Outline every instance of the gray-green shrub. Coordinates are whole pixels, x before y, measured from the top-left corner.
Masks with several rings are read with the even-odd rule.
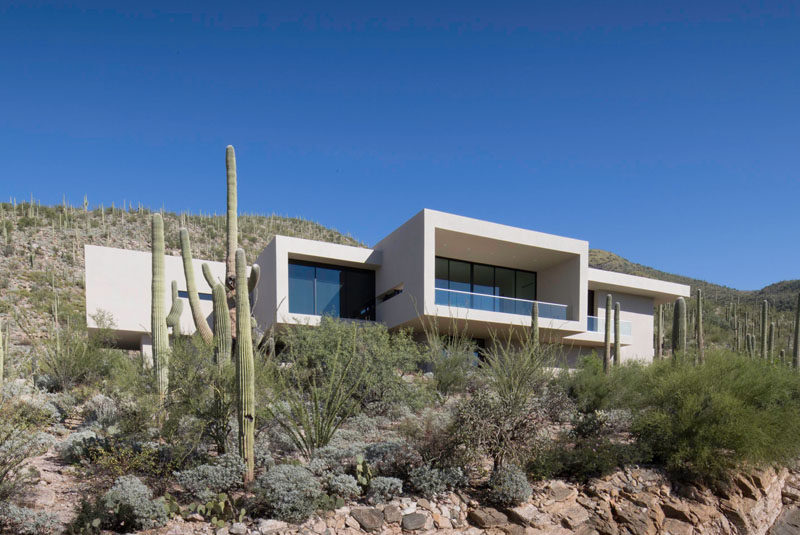
[[[400,479],[393,477],[376,476],[371,479],[366,493],[368,500],[372,503],[385,503],[401,495],[403,491],[403,484]]]
[[[408,480],[413,490],[427,498],[432,498],[447,491],[464,487],[468,482],[466,476],[460,468],[444,468],[440,469],[427,465],[422,465],[410,471]]]
[[[102,496],[103,513],[102,524],[108,529],[125,532],[150,529],[162,526],[167,522],[168,518],[163,499],[153,499],[151,490],[135,476],[122,476],[116,480],[113,486]]]
[[[60,527],[55,515],[46,512],[38,511],[23,507],[19,507],[11,503],[0,503],[0,533],[5,533],[21,535],[46,535],[58,532]]]
[[[299,523],[304,521],[316,510],[318,502],[322,495],[321,485],[307,469],[301,466],[285,464],[275,466],[257,478],[254,484],[253,491],[255,495],[253,499],[253,508],[255,512],[289,522]]]
[[[97,435],[94,431],[88,430],[84,430],[73,433],[55,447],[59,455],[64,462],[71,463],[77,463],[88,456],[90,449],[98,444],[99,440]]]
[[[201,502],[207,502],[220,493],[228,493],[241,486],[246,465],[238,454],[229,453],[219,456],[213,464],[205,464],[186,470],[174,473],[176,480],[188,493]]]
[[[361,494],[361,490],[355,478],[348,474],[329,474],[325,481],[327,490],[330,495],[337,496],[345,500],[351,500],[356,498]]]
[[[496,504],[505,507],[514,506],[526,501],[531,497],[531,487],[524,472],[516,466],[512,465],[506,465],[498,468],[493,471],[488,482],[488,496],[491,501]]]

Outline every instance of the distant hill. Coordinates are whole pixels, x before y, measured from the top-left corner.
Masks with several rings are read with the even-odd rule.
[[[738,301],[747,304],[759,303],[765,299],[769,301],[772,307],[782,311],[793,310],[797,302],[797,295],[800,290],[800,280],[782,281],[767,286],[759,290],[753,291],[740,290],[702,280],[674,274],[658,270],[654,268],[635,263],[608,251],[592,249],[589,256],[590,267],[663,280],[690,285],[693,293],[698,288],[702,289],[707,299],[723,304]]]

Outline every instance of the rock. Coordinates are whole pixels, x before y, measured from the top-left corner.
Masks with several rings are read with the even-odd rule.
[[[399,508],[395,505],[386,505],[383,510],[384,518],[385,522],[390,523],[400,523],[402,519],[402,513]]]
[[[260,519],[257,523],[257,529],[262,535],[266,535],[286,528],[289,525],[285,522],[273,519]]]
[[[383,512],[375,508],[356,508],[351,511],[351,515],[358,523],[364,531],[378,531],[383,524],[384,516]]]
[[[441,515],[433,513],[432,518],[434,524],[437,529],[452,529],[452,524],[449,519]]]
[[[204,522],[205,520],[203,516],[197,513],[192,513],[185,518],[186,521],[197,522]]]
[[[423,498],[424,499],[418,499],[417,502],[417,506],[428,511],[432,511],[433,510],[433,506],[432,505],[428,500]]]
[[[686,523],[691,523],[692,519],[689,508],[681,502],[675,501],[673,502],[665,502],[661,504],[661,508],[664,514],[667,519],[674,519]]]
[[[230,535],[246,535],[248,531],[246,526],[242,523],[238,522],[232,525],[229,530]]]
[[[796,508],[786,509],[780,516],[772,527],[769,532],[770,535],[795,535],[800,532],[800,509]]]
[[[219,528],[215,531],[215,535],[229,535],[229,531],[228,527],[224,526],[224,527]]]
[[[556,502],[561,502],[577,496],[577,490],[569,486],[562,481],[558,480],[551,483],[548,490],[548,498]]]
[[[525,504],[511,508],[507,510],[508,516],[514,521],[524,525],[530,525],[534,527],[538,527],[535,521],[541,517],[543,513],[535,506],[531,504]]]
[[[629,502],[621,502],[613,505],[613,511],[614,519],[619,523],[624,525],[632,535],[656,535],[657,531],[655,526],[648,516],[647,510],[636,506]]]
[[[589,520],[589,514],[581,505],[575,505],[565,510],[560,516],[562,525],[568,529],[575,530],[580,526]]]
[[[319,521],[314,522],[312,526],[312,530],[316,533],[320,535],[324,534],[328,526],[327,526],[326,522],[322,520],[317,520]]]
[[[358,530],[359,528],[360,530],[360,525],[358,521],[352,516],[347,515],[345,523],[346,527]]]
[[[417,530],[422,529],[425,525],[427,518],[424,514],[418,513],[411,513],[403,515],[401,523],[403,530],[409,531],[413,531]]]
[[[508,524],[500,527],[501,531],[506,535],[525,535],[526,531],[524,527],[517,524]]]
[[[468,514],[468,520],[477,526],[484,529],[492,527],[496,527],[508,523],[508,519],[506,515],[495,509],[490,507],[480,507],[471,510]]]
[[[674,518],[666,518],[662,526],[662,531],[663,535],[692,535],[694,530],[692,525]]]

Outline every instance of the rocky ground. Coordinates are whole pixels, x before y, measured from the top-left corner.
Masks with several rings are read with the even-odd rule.
[[[709,490],[693,486],[681,487],[670,483],[662,473],[648,469],[629,469],[579,486],[559,481],[544,482],[535,486],[533,497],[526,503],[514,508],[501,510],[481,505],[467,494],[451,493],[436,500],[403,498],[388,504],[372,507],[357,506],[340,508],[313,518],[301,525],[290,525],[276,520],[260,519],[216,529],[205,523],[174,519],[168,526],[147,533],[162,535],[210,534],[217,535],[326,535],[374,533],[397,535],[403,533],[489,535],[792,535],[800,533],[800,472],[783,469],[757,471],[737,477],[733,488],[726,494],[716,495]]]

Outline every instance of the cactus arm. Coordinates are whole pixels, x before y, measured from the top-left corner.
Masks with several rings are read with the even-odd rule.
[[[169,345],[166,320],[164,309],[165,284],[164,267],[164,228],[161,213],[153,213],[152,218],[152,252],[151,319],[151,330],[154,366],[160,401],[162,406],[166,400],[169,381],[168,373],[169,357]]]
[[[236,303],[237,325],[236,347],[237,355],[236,364],[238,392],[237,405],[239,420],[239,442],[240,452],[246,464],[245,484],[253,480],[254,464],[254,425],[255,421],[254,402],[254,369],[253,348],[251,330],[249,299],[247,295],[246,258],[243,249],[236,249]]]
[[[214,357],[219,368],[222,368],[230,362],[232,349],[232,340],[230,320],[225,289],[221,283],[216,282],[212,288],[214,327]]]
[[[211,344],[213,341],[213,334],[200,307],[200,304],[195,277],[189,236],[187,228],[181,228],[180,233],[181,253],[187,290],[191,312],[197,331],[206,344]]]
[[[215,280],[211,271],[210,267],[206,262],[202,266],[202,272],[204,277],[208,284],[212,289],[219,281]]]
[[[226,257],[226,277],[225,282],[229,313],[231,320],[231,327],[233,332],[238,332],[236,328],[236,307],[235,303],[236,285],[235,280],[236,274],[235,255],[238,249],[237,182],[237,177],[235,153],[233,146],[228,145],[226,149],[227,200],[226,220],[227,230]]]
[[[167,326],[172,328],[173,337],[181,335],[180,326],[180,320],[183,310],[183,301],[180,300],[178,296],[177,281],[173,280],[171,284],[171,293],[172,303],[171,308],[166,318],[166,322]]]
[[[258,299],[258,290],[257,285],[260,278],[260,266],[257,264],[253,264],[251,267],[250,274],[248,278],[248,290],[250,297],[250,305],[251,309],[255,307]]]

